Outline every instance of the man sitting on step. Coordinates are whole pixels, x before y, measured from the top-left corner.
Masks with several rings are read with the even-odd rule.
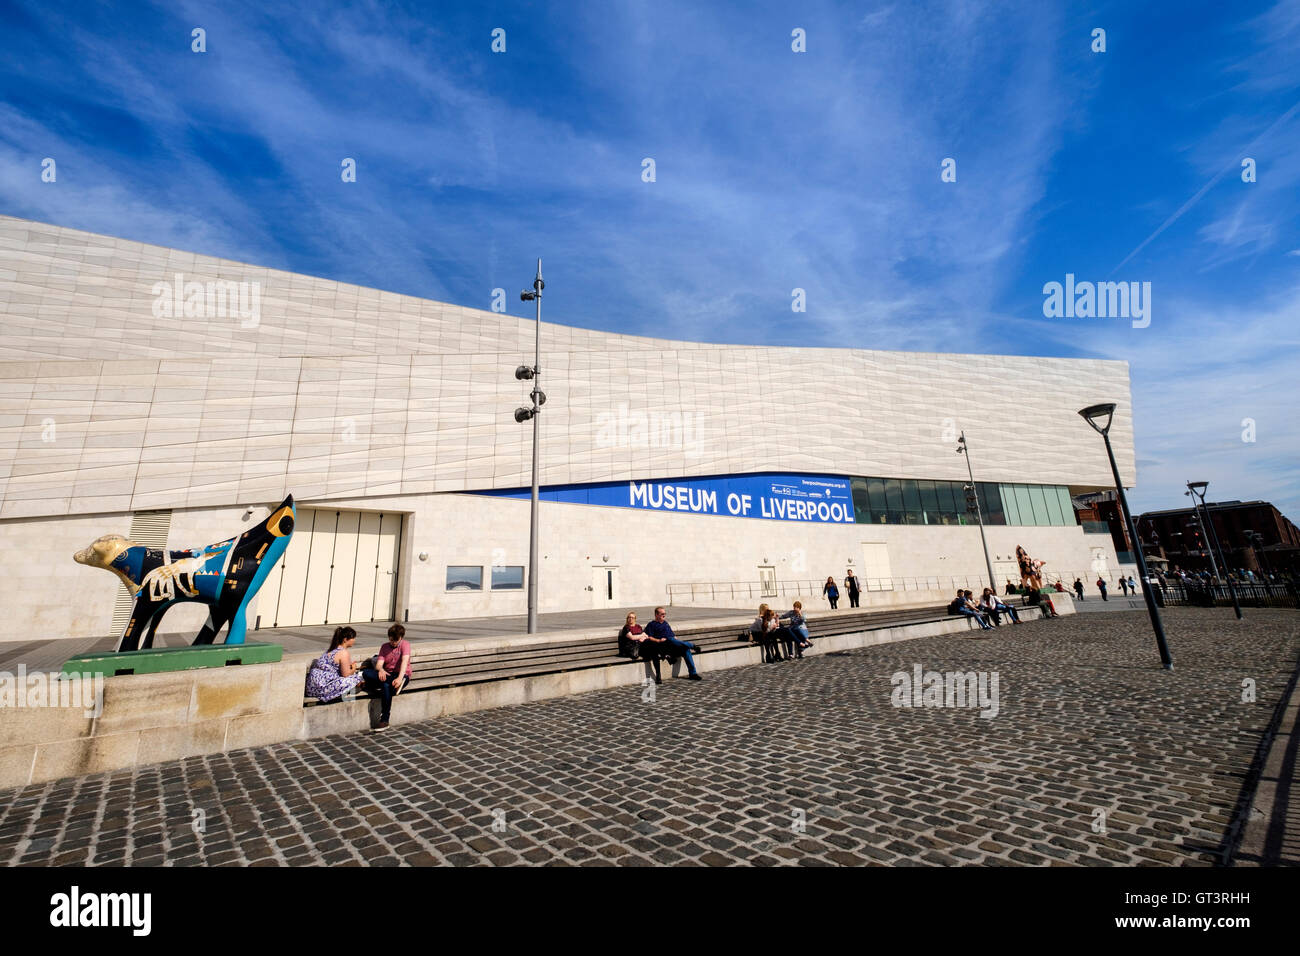
[[[666,611],[664,607],[655,607],[654,618],[644,629],[648,637],[645,643],[652,644],[657,651],[668,656],[683,656],[689,672],[689,680],[702,680],[697,672],[691,651],[699,652],[698,645],[678,640],[666,619]]]

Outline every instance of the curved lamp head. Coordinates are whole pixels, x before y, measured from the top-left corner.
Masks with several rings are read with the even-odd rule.
[[[1116,407],[1116,403],[1103,403],[1087,407],[1077,413],[1086,420],[1093,429],[1104,436],[1108,433]]]
[[[1188,489],[1199,497],[1203,499],[1208,487],[1208,482],[1204,481],[1200,481],[1198,482],[1188,482],[1187,485]]]

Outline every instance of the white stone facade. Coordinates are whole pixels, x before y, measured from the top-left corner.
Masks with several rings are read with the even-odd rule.
[[[533,321],[0,216],[0,523],[6,539],[0,570],[11,590],[0,641],[106,633],[116,583],[72,562],[70,554],[103,532],[125,533],[133,511],[173,508],[172,548],[220,540],[243,529],[245,508],[261,510],[292,492],[300,505],[406,512],[397,612],[413,618],[522,611],[522,593],[445,593],[445,565],[491,561],[495,548],[511,552],[510,564],[526,564],[527,503],[464,495],[465,491],[524,487],[530,482],[532,428],[512,420],[528,389],[512,372],[532,359]],[[624,336],[548,323],[543,326],[542,482],[547,485],[772,471],[965,480],[965,461],[954,453],[956,430],[966,430],[980,481],[1069,485],[1076,492],[1113,484],[1102,443],[1075,412],[1100,400],[1119,403],[1112,438],[1126,486],[1136,478],[1126,362],[830,349],[740,347]],[[547,503],[543,508],[543,611],[586,606],[594,551],[609,557],[628,603],[664,601],[667,582],[754,579],[759,560],[803,553],[811,575],[842,574],[863,541],[888,541],[895,575],[977,574],[983,564],[975,529],[946,526],[820,526]],[[1025,547],[1059,567],[1088,568],[1089,542],[1077,527],[990,528],[990,550]],[[242,313],[207,300],[209,282],[249,283]],[[202,285],[190,302],[206,315],[175,315],[191,281]],[[189,609],[172,610],[163,630],[184,630]],[[69,587],[81,600],[65,607]]]

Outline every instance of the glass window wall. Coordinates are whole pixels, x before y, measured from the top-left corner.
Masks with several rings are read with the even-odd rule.
[[[974,524],[976,519],[973,512],[968,512],[964,482],[863,477],[855,477],[850,480],[856,522],[861,523],[911,524]],[[976,492],[985,525],[1068,526],[1076,524],[1068,489],[1062,486],[1054,486],[976,482]]]

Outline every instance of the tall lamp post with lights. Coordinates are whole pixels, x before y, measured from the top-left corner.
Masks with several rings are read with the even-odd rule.
[[[1266,575],[1265,584],[1272,584],[1272,577],[1271,566],[1268,561],[1267,556],[1264,550],[1265,543],[1263,535],[1247,528],[1243,533],[1247,539],[1251,542],[1251,547],[1255,551],[1257,558],[1263,558],[1262,569]]]
[[[1115,403],[1104,403],[1088,407],[1078,412],[1093,429],[1103,436],[1113,475],[1119,504],[1126,527],[1132,540],[1138,541],[1137,534],[1126,498],[1111,444],[1108,435],[1116,407]],[[1143,585],[1143,593],[1157,641],[1158,650],[1165,670],[1173,670],[1173,665],[1162,622],[1153,592],[1155,587],[1148,572],[1145,557],[1139,544],[1136,548],[1135,555]]]
[[[972,503],[977,517],[990,585],[996,595],[998,589],[990,559],[982,517],[982,512],[979,505],[977,489],[974,480],[968,447],[963,430],[959,438],[956,453],[965,455],[970,483],[966,487],[966,497],[969,507]]]
[[[540,332],[542,291],[544,287],[540,257],[532,291],[525,290],[520,294],[521,301],[536,301],[535,342],[535,362],[533,366],[519,366],[515,371],[515,377],[520,380],[533,380],[533,387],[530,393],[532,407],[519,407],[514,413],[515,421],[520,424],[531,419],[533,423],[529,559],[527,593],[527,634],[537,634],[538,554],[539,458],[539,412],[547,397],[540,389]]]
[[[1232,601],[1236,618],[1242,620],[1243,614],[1227,563],[1220,546],[1211,516],[1205,502],[1205,494],[1208,487],[1208,482],[1192,482],[1187,482],[1188,493],[1204,512],[1204,518],[1201,522],[1203,530],[1208,524],[1207,544],[1211,549],[1211,556],[1216,550],[1224,570],[1224,575]]]
[[[1195,523],[1188,522],[1187,527],[1200,530],[1200,540],[1204,542],[1204,555],[1209,561],[1213,578],[1217,580],[1221,577],[1214,550],[1211,546],[1210,538],[1205,526],[1205,521],[1202,516],[1200,506],[1193,496],[1193,507]],[[1191,490],[1184,492],[1184,496],[1192,496]]]

